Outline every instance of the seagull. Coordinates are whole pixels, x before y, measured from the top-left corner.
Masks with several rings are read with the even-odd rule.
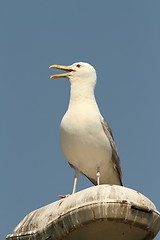
[[[63,74],[51,75],[50,78],[65,78],[69,79],[70,85],[70,97],[68,109],[62,119],[60,126],[60,140],[62,152],[72,168],[75,170],[74,182],[73,187],[72,194],[76,193],[76,187],[79,173],[84,175],[95,185],[105,184],[118,185],[122,185],[122,176],[119,157],[112,133],[111,129],[101,114],[95,99],[94,90],[95,89],[97,76],[94,67],[87,63],[83,62],[79,62],[68,66],[56,65],[52,65],[48,68],[54,68],[67,71]]]

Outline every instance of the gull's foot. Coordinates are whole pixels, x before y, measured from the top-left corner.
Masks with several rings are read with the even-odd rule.
[[[72,194],[69,194],[65,195],[56,195],[61,198],[65,198],[71,195]]]

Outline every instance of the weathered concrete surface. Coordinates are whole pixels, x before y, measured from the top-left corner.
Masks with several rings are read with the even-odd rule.
[[[89,188],[68,197],[52,203],[32,212],[25,217],[14,230],[12,234],[7,236],[6,240],[58,240],[62,239],[67,240],[104,240],[108,239],[113,240],[145,240],[153,239],[160,230],[160,214],[152,202],[139,192],[120,186],[101,185]]]

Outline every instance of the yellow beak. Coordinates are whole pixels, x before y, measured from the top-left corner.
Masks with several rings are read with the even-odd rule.
[[[68,73],[69,71],[69,73],[59,74],[55,75],[51,75],[50,78],[56,78],[65,77],[69,77],[70,71],[71,72],[74,72],[76,70],[69,68],[71,67],[59,65],[52,65],[48,68],[55,68],[67,71]]]

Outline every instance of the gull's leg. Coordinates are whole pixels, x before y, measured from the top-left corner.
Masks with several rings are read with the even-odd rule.
[[[76,187],[78,178],[78,173],[80,173],[76,170],[75,169],[74,183],[72,193],[73,195],[76,191]],[[59,195],[57,196],[61,198],[65,198],[71,195],[69,194],[65,195]]]
[[[74,181],[72,193],[73,195],[76,191],[76,187],[78,178],[78,171],[76,169],[75,172]]]
[[[97,171],[96,175],[97,181],[97,185],[100,185],[100,167],[97,167]]]

